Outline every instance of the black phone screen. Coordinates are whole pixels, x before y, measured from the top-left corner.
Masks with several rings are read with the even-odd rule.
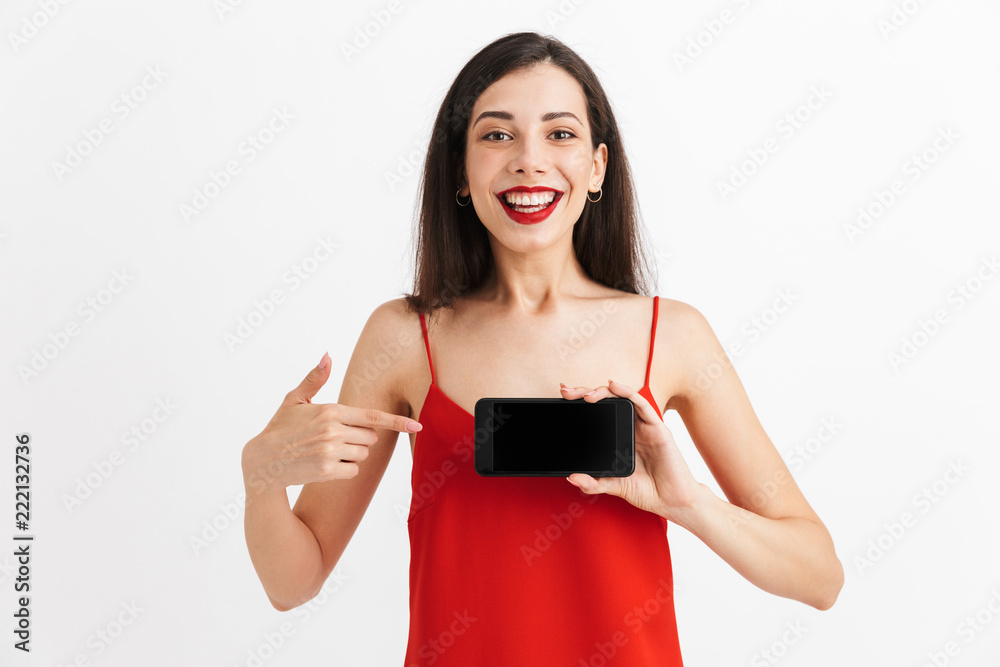
[[[498,413],[508,415],[493,433],[493,470],[499,473],[514,473],[538,470],[611,470],[616,458],[616,407],[612,402],[587,404],[568,401],[556,404],[544,404],[525,402],[498,403],[493,406]]]

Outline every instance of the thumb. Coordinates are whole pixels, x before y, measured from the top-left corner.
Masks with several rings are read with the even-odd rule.
[[[331,365],[329,355],[325,352],[318,365],[311,370],[296,388],[289,392],[286,396],[286,403],[309,403],[319,390],[325,383],[329,377]]]
[[[588,495],[598,493],[603,493],[604,491],[601,485],[600,481],[585,473],[574,473],[566,478],[570,483],[579,488]]]

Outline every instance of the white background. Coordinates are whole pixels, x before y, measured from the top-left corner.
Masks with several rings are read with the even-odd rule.
[[[623,131],[659,273],[657,294],[691,303],[706,315],[723,344],[744,343],[734,362],[760,420],[834,538],[848,578],[836,606],[824,612],[759,591],[683,528],[671,531],[679,631],[686,665],[880,665],[995,664],[1000,654],[1000,535],[996,520],[999,429],[996,424],[1000,282],[984,260],[998,260],[997,199],[1000,48],[996,39],[1000,7],[991,2],[779,1],[661,4],[620,2],[402,2],[393,16],[385,3],[244,2],[222,13],[212,2],[8,2],[0,5],[0,330],[3,460],[0,466],[0,663],[16,665],[256,665],[359,665],[400,665],[406,641],[410,454],[404,438],[326,593],[305,613],[272,610],[252,569],[242,534],[240,451],[326,350],[334,360],[331,380],[315,400],[333,403],[361,328],[374,307],[409,290],[416,175],[438,105],[456,73],[477,50],[504,33],[532,29],[559,36],[593,66],[607,89]],[[12,649],[15,600],[13,444],[22,431],[32,435],[31,655]],[[285,300],[233,350],[224,340],[275,289]],[[231,159],[241,170],[187,221],[181,211]],[[675,412],[665,416],[696,476],[716,487]],[[277,109],[294,117],[250,161],[240,144],[267,127]],[[319,237],[338,246],[299,286],[283,276],[311,255]],[[746,160],[770,138],[777,147],[760,168]],[[342,49],[367,27],[374,36],[349,58]],[[750,175],[727,197],[719,192],[736,168]],[[852,237],[860,206],[880,213]],[[158,399],[178,406],[160,423],[151,420]],[[132,450],[121,439],[132,427],[148,430]],[[794,296],[781,314],[770,311],[781,290]],[[879,203],[895,178],[901,189],[885,209]],[[73,151],[86,154],[68,171],[57,168]],[[94,317],[85,316],[87,299],[104,300]],[[800,117],[794,133],[783,130],[787,114]],[[917,345],[901,365],[905,338]],[[93,140],[103,118],[113,129]],[[392,19],[379,27],[372,11]]]

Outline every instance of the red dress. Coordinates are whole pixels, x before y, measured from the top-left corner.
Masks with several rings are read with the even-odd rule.
[[[432,379],[419,419],[424,428],[416,434],[411,480],[412,496],[407,522],[410,545],[409,594],[410,623],[405,666],[436,665],[440,667],[537,666],[556,667],[670,667],[682,665],[674,612],[672,572],[666,519],[608,494],[586,495],[563,477],[480,477],[474,470],[474,416],[453,401],[436,386],[425,319],[420,316]],[[655,296],[645,384],[640,391],[663,419],[648,387],[659,302]]]

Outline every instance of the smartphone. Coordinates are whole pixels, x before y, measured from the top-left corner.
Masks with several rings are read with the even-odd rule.
[[[635,422],[634,406],[628,398],[608,397],[592,403],[584,399],[544,398],[481,398],[475,404],[475,469],[480,476],[567,476],[578,471],[595,477],[628,476],[634,472],[635,460],[634,432]]]

